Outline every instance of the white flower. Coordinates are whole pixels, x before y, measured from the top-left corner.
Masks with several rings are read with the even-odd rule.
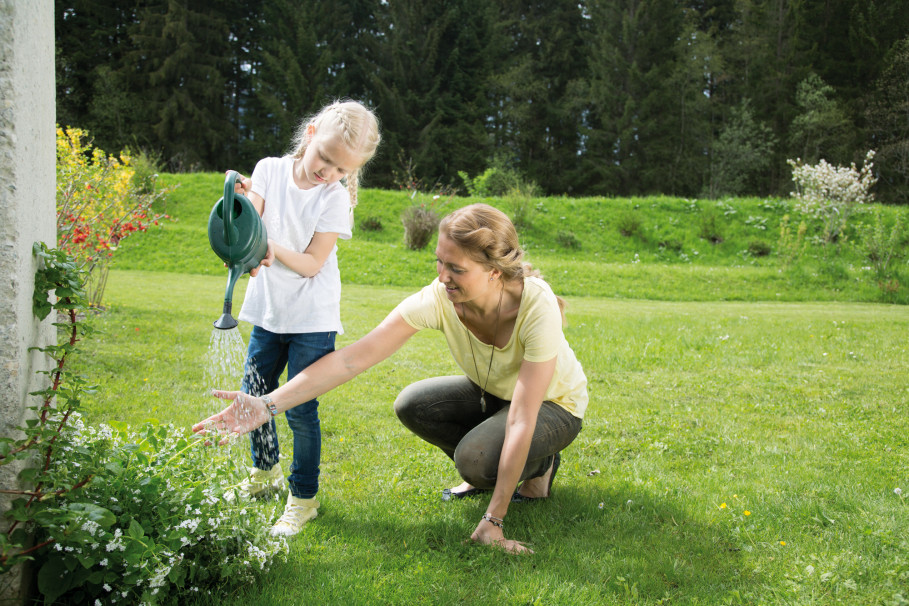
[[[894,489],[894,493],[898,496],[902,496],[902,492],[901,488],[898,487]]]

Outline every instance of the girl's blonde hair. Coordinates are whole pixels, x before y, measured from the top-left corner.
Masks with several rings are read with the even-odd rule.
[[[540,272],[523,260],[524,252],[519,243],[517,232],[512,222],[505,213],[487,204],[477,203],[455,210],[440,221],[439,232],[449,238],[457,245],[473,260],[491,269],[495,269],[501,272],[503,280],[509,281],[522,280],[526,277],[541,277]],[[557,296],[559,306],[564,318],[566,303],[562,298]]]
[[[359,102],[338,100],[326,106],[317,114],[301,122],[292,141],[293,158],[302,158],[315,132],[319,136],[334,135],[339,137],[348,148],[361,159],[360,166],[345,177],[351,208],[357,206],[358,173],[375,154],[381,139],[377,117],[372,111]]]

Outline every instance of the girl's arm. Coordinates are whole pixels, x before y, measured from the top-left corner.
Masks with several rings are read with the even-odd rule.
[[[269,246],[274,252],[275,258],[292,270],[303,277],[313,277],[319,272],[333,249],[340,234],[331,232],[316,232],[306,249],[303,253],[297,252],[277,244],[273,240],[269,240]]]
[[[507,418],[504,442],[499,464],[497,480],[495,488],[487,510],[494,517],[504,519],[512,496],[525,466],[538,415],[548,387],[555,372],[556,358],[546,362],[533,362],[523,360]],[[505,539],[503,530],[482,519],[470,538],[481,543],[498,543],[511,552],[533,552],[520,542]]]
[[[269,395],[278,413],[315,398],[348,381],[359,374],[389,357],[418,331],[405,322],[397,311],[393,311],[375,328],[356,342],[319,359]],[[193,426],[193,432],[213,431],[221,433],[243,434],[267,422],[271,415],[262,399],[234,391],[214,391],[213,396],[231,401],[230,405],[221,412]],[[226,437],[221,443],[228,442]]]
[[[313,277],[319,272],[333,249],[339,236],[339,233],[323,232],[316,232],[305,251],[301,253],[284,247],[269,239],[268,243],[269,255],[303,277]],[[265,200],[258,194],[251,191],[251,180],[241,177],[236,188],[246,195],[261,217],[264,212]]]

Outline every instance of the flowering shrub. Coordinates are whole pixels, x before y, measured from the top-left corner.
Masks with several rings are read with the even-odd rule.
[[[837,241],[842,234],[850,217],[859,205],[873,200],[873,195],[870,190],[877,180],[872,171],[875,152],[871,149],[866,155],[864,164],[861,170],[857,169],[854,163],[847,167],[830,165],[823,159],[815,166],[803,164],[800,159],[788,160],[793,172],[792,178],[796,185],[796,191],[791,194],[797,199],[796,209],[823,222],[823,242],[827,244]]]
[[[148,178],[136,179],[130,156],[125,153],[116,158],[91,145],[88,133],[78,128],[65,129],[58,127],[56,131],[57,143],[56,183],[58,247],[86,269],[85,276],[90,306],[100,306],[110,261],[120,242],[135,232],[141,232],[169,217],[163,213],[157,213],[151,208],[167,194],[166,190],[157,190],[148,182]]]
[[[84,323],[85,296],[81,288],[83,270],[64,253],[37,243],[35,253],[41,262],[35,279],[34,314],[41,320],[55,311],[69,320],[57,324],[65,338],[58,344],[41,349],[55,360],[47,389],[35,393],[43,398],[17,438],[0,438],[0,466],[21,461],[29,464],[19,475],[27,489],[2,489],[16,498],[5,515],[9,521],[8,529],[0,535],[0,574],[27,560],[34,560],[38,587],[47,603],[96,604],[102,603],[153,604],[177,602],[186,596],[247,582],[266,570],[274,559],[287,553],[286,540],[267,535],[278,504],[249,506],[236,502],[229,504],[221,498],[238,471],[227,450],[204,448],[204,440],[185,436],[186,431],[148,423],[135,432],[122,425],[87,426],[79,415],[80,397],[90,387],[66,368],[67,360],[89,329]],[[212,481],[212,468],[223,472],[220,482]],[[48,300],[49,291],[55,293],[54,302]]]
[[[58,448],[52,484],[71,485],[89,473],[92,480],[50,503],[36,518],[39,542],[53,541],[52,546],[42,554],[37,586],[48,602],[64,596],[69,603],[89,604],[98,599],[105,603],[169,603],[188,596],[251,581],[268,569],[274,559],[287,553],[286,539],[268,535],[278,502],[267,505],[224,502],[222,497],[232,468],[226,451],[204,448],[204,438],[186,438],[184,430],[147,423],[137,431],[114,425],[87,426],[76,413]],[[211,469],[224,471],[223,485],[211,481]]]

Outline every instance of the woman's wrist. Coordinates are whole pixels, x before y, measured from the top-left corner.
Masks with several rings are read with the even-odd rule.
[[[269,416],[273,418],[279,414],[276,406],[273,402],[271,397],[268,394],[260,396],[260,397],[264,403]]]

